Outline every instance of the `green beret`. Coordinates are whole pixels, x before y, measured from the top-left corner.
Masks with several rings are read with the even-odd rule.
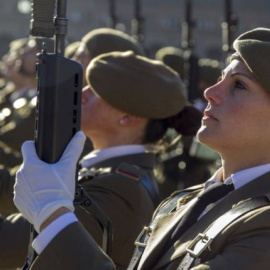
[[[95,57],[102,54],[115,51],[120,51],[122,52],[130,50],[139,55],[145,55],[144,50],[140,43],[130,36],[118,30],[113,29],[109,28],[100,28],[91,31],[82,38],[82,43],[84,43],[88,51],[91,58]]]
[[[167,65],[173,69],[183,78],[184,70],[184,63],[183,50],[180,49],[180,48],[168,46],[169,47],[164,47],[159,49],[156,53],[155,55],[155,59],[156,59],[163,62]]]
[[[198,60],[198,79],[204,81],[210,85],[212,85],[216,84],[219,77],[221,76],[222,66],[220,62],[216,60],[206,58],[202,58]]]
[[[80,45],[81,44],[80,41],[75,41],[75,42],[68,44],[65,49],[65,55],[64,53],[65,57],[66,57],[70,59],[73,57]]]
[[[236,51],[240,56],[249,68],[253,73],[260,83],[266,90],[270,92],[270,78],[269,74],[270,66],[270,29],[264,28],[257,28],[247,32],[241,35],[234,41],[233,46]]]
[[[132,51],[126,52],[114,52],[101,55],[92,60],[88,67],[86,76],[88,83],[93,91],[109,104],[121,111],[140,117],[151,119],[163,119],[174,115],[181,111],[186,106],[185,88],[178,74],[170,68],[159,61],[149,59],[145,57],[135,55]]]

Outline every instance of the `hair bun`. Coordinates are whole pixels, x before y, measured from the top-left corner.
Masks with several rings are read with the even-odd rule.
[[[202,112],[197,109],[191,105],[187,105],[183,110],[176,115],[168,119],[168,125],[176,130],[179,134],[183,135],[192,136],[196,134],[200,127],[201,126]]]

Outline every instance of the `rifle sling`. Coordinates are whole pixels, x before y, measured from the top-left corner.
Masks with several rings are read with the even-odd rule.
[[[158,211],[151,222],[148,227],[144,227],[144,228],[137,238],[134,243],[136,247],[133,254],[132,258],[128,267],[127,270],[135,270],[138,264],[145,247],[150,236],[151,228],[151,226],[156,218],[164,214],[167,214],[174,210],[177,204],[178,199],[183,196],[190,192],[185,192],[181,192],[175,196],[170,200],[167,201]]]
[[[177,270],[187,270],[194,265],[198,265],[200,262],[199,256],[206,250],[214,239],[230,224],[242,216],[249,212],[262,207],[270,205],[270,194],[268,195],[261,196],[254,198],[249,199],[240,204],[234,208],[228,211],[220,217],[213,223],[211,227],[204,231],[204,233],[199,233],[191,243],[186,250],[187,253],[181,262]]]

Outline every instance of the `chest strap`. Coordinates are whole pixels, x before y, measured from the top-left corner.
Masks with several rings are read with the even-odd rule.
[[[150,234],[152,230],[152,226],[154,222],[159,216],[170,213],[171,212],[176,208],[178,199],[190,193],[190,191],[186,190],[182,192],[180,192],[174,196],[170,199],[164,202],[155,213],[153,218],[151,222],[148,227],[144,227],[144,228],[135,241],[135,245],[136,247],[133,254],[132,258],[128,267],[127,270],[135,270],[140,260],[142,253],[144,252],[144,248],[146,247],[148,239],[150,238]]]
[[[199,233],[191,243],[186,250],[187,253],[180,264],[177,270],[187,270],[195,265],[199,265],[200,261],[199,257],[209,246],[216,236],[222,232],[227,226],[240,217],[244,215],[249,212],[262,207],[270,205],[270,194],[267,195],[249,199],[240,204],[234,208],[228,211],[214,222],[211,227],[207,229],[204,233]]]

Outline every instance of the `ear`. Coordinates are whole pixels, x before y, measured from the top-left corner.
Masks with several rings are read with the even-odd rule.
[[[135,126],[136,125],[140,122],[142,118],[138,117],[128,114],[127,114],[123,116],[122,116],[119,121],[120,126],[127,127]]]

